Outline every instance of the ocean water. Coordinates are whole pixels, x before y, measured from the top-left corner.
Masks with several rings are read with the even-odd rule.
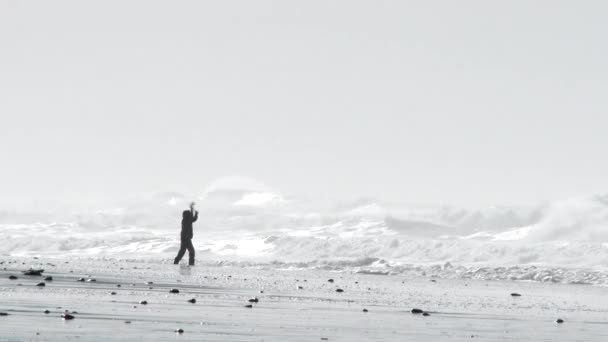
[[[265,189],[220,185],[212,187],[196,198],[200,217],[194,228],[194,243],[200,263],[236,264],[276,268],[318,268],[382,274],[409,273],[428,276],[491,279],[507,279],[608,285],[608,195],[587,196],[530,207],[492,207],[475,210],[438,206],[421,206],[386,203],[373,199],[363,199],[351,202],[323,201],[288,197]],[[101,257],[156,260],[161,261],[173,258],[178,248],[181,213],[193,197],[166,191],[121,201],[115,206],[76,212],[30,212],[0,211],[0,254],[18,256]]]

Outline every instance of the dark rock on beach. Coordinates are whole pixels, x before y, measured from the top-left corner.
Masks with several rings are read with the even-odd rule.
[[[53,277],[51,276],[46,276],[42,278],[44,279],[42,280],[47,281],[53,281]]]
[[[148,303],[148,302],[144,300],[145,301],[140,301],[139,304],[143,305],[147,305]]]
[[[431,315],[427,312],[425,312],[421,315],[425,316],[429,316]]]
[[[8,279],[12,280],[16,280],[19,278],[16,276],[12,275],[8,277]]]
[[[344,292],[344,290],[340,288],[339,288],[335,290],[336,292],[340,293]]]
[[[424,312],[424,311],[420,309],[415,308],[411,310],[411,313],[414,314],[423,314]]]
[[[196,304],[196,299],[194,298],[190,299],[187,301],[194,304],[195,302]]]
[[[44,314],[48,314],[51,312],[49,310],[45,310],[44,313]]]
[[[328,279],[328,282],[333,283],[334,281],[334,279]]]
[[[40,287],[44,287],[47,285],[43,282],[38,283],[36,286]]]
[[[174,331],[178,334],[183,334],[184,332],[184,330],[180,328],[181,329],[177,329]]]
[[[250,298],[248,301],[251,303],[258,303],[259,301],[260,300],[256,297],[252,297],[254,298]]]
[[[31,270],[23,271],[24,276],[25,275],[30,276],[41,276],[44,271],[43,269],[33,270],[35,269],[29,269]]]
[[[79,282],[85,282],[85,279],[84,278],[80,278],[76,280]]]
[[[368,312],[368,309],[365,308],[361,311],[365,312]]]
[[[249,304],[245,305],[245,308],[253,308],[253,305],[252,304]]]
[[[518,293],[511,293],[511,296],[514,297],[519,297],[522,295]]]
[[[0,312],[0,316],[8,316],[8,313],[2,312]]]
[[[71,320],[75,318],[73,315],[66,313],[65,313],[61,315],[62,319],[67,320]]]
[[[180,292],[178,289],[172,289],[168,292],[173,293],[175,293],[176,294]]]
[[[564,322],[564,320],[560,318],[558,318],[555,322],[559,324],[565,323]]]

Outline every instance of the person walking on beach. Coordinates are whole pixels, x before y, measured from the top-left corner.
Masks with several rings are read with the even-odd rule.
[[[192,224],[198,219],[198,211],[195,211],[194,208],[195,203],[193,201],[190,205],[190,210],[184,210],[182,214],[181,229],[181,242],[179,251],[174,261],[174,264],[178,264],[184,255],[187,249],[189,253],[189,265],[192,266],[194,265],[195,251],[192,243],[193,233],[193,228]]]

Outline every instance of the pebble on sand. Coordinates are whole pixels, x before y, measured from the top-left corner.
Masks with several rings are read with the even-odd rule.
[[[365,308],[361,311],[365,312],[368,312],[368,309]]]
[[[117,293],[113,291],[109,294],[114,295],[118,294]]]
[[[302,286],[298,286],[297,289],[301,290],[304,288]]]
[[[249,304],[245,305],[245,308],[253,308],[253,305],[252,304]]]
[[[519,297],[522,295],[518,293],[511,293],[511,296],[514,297]]]
[[[96,282],[96,279],[92,278],[90,278],[85,281],[89,282]]]
[[[178,334],[180,334],[184,333],[184,330],[180,328],[181,329],[177,329],[174,331]]]
[[[340,288],[339,288],[335,290],[336,292],[340,293],[344,292],[344,290]]]
[[[422,314],[425,312],[422,310],[417,308],[413,308],[411,311],[412,314]]]
[[[61,315],[62,319],[67,320],[71,320],[75,318],[74,316],[67,313],[65,313]]]
[[[256,297],[252,297],[254,298],[250,298],[248,301],[251,303],[258,303],[259,301],[260,300]]]
[[[168,292],[172,293],[176,293],[174,294],[179,293],[179,290],[177,289],[172,289]]]
[[[196,304],[196,299],[194,298],[190,299],[187,301],[194,304],[195,302]]]
[[[8,316],[8,313],[2,312],[0,312],[0,316]]]
[[[333,283],[334,281],[334,279],[328,279],[328,282]]]
[[[147,301],[143,300],[144,301],[140,301],[139,304],[143,305],[147,305],[149,303]]]
[[[8,279],[13,280],[15,280],[19,278],[13,275],[12,275],[8,277]]]
[[[431,315],[427,312],[424,312],[422,315],[426,317],[426,316],[430,316]]]
[[[53,277],[51,276],[46,276],[42,278],[44,279],[42,280],[47,281],[53,281]]]
[[[51,312],[49,310],[45,310],[44,313],[44,314],[48,314]]]
[[[560,318],[558,318],[555,322],[559,324],[565,323],[564,322],[564,320]]]
[[[25,275],[32,276],[41,276],[42,272],[44,272],[44,270],[42,269],[35,270],[33,269],[29,269],[31,270],[23,271],[24,276]]]
[[[84,278],[80,278],[76,280],[79,282],[85,282],[85,279]]]
[[[44,287],[47,285],[43,282],[38,283],[36,286],[40,287]]]

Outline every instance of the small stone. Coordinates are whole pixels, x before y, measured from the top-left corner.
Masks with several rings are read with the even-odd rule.
[[[149,281],[145,283],[147,284],[145,285],[150,285],[155,284],[151,281]]]
[[[44,287],[47,285],[43,282],[38,283],[36,286],[40,287]]]
[[[19,278],[13,275],[12,275],[8,277],[8,279],[13,280],[15,280]]]
[[[84,278],[81,278],[77,279],[77,282],[85,282],[85,279]]]
[[[368,312],[368,309],[365,308],[361,311],[365,312]]]
[[[256,297],[252,297],[254,298],[250,298],[248,301],[251,303],[258,303],[259,301],[260,300]]]
[[[49,310],[45,310],[44,313],[44,314],[48,314],[51,312]]]
[[[194,298],[190,299],[187,301],[194,304],[195,302],[196,304],[196,299]]]
[[[126,321],[123,323],[127,324],[131,324],[131,321]]]
[[[344,292],[344,290],[340,288],[339,288],[335,290],[336,292],[340,293]]]
[[[429,316],[431,315],[427,312],[425,312],[421,315],[425,316]]]
[[[65,313],[61,315],[62,319],[67,320],[71,320],[75,318],[74,316],[67,313]]]
[[[511,296],[514,297],[519,297],[522,295],[518,293],[511,293]]]
[[[249,304],[245,305],[245,308],[253,308],[253,305],[252,304]]]
[[[109,293],[112,295],[116,295],[118,293],[114,292]]]
[[[325,341],[329,340],[327,337],[323,337],[321,338],[319,339]]]
[[[179,291],[178,289],[172,289],[168,292],[176,294],[180,292]]]
[[[564,322],[564,320],[560,318],[558,318],[555,322],[559,324],[565,323]]]
[[[328,282],[333,283],[334,283],[334,279],[328,279]]]
[[[177,329],[174,331],[178,334],[183,334],[184,332],[184,330],[180,328],[181,329]]]
[[[96,279],[90,278],[85,281],[89,282],[96,282]]]
[[[121,285],[119,284],[117,284],[116,287],[121,287]]]
[[[415,308],[411,310],[411,313],[414,314],[423,314],[424,312],[424,311],[420,309]]]
[[[144,301],[140,301],[139,304],[143,305],[147,305],[149,303],[147,301],[143,300]]]
[[[0,316],[8,316],[8,313],[2,312],[0,312]]]
[[[262,294],[265,292],[262,290],[260,290],[259,293]]]
[[[298,286],[297,289],[301,290],[304,288],[302,286]]]
[[[53,281],[53,277],[51,276],[46,276],[42,278],[44,279],[42,280],[47,281]]]
[[[30,276],[41,276],[42,272],[44,272],[44,270],[42,269],[35,270],[33,269],[29,269],[31,270],[23,271],[24,276],[25,275]]]

